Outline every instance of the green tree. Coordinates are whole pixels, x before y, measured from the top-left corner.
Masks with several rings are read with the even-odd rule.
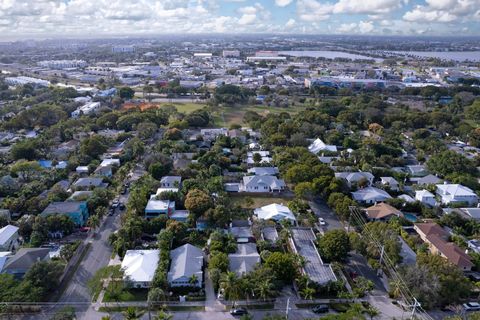
[[[349,236],[346,231],[339,229],[327,231],[324,235],[320,237],[318,243],[321,254],[327,261],[343,261],[347,258],[348,254],[351,249]]]
[[[81,154],[82,154],[86,155],[92,158],[97,158],[101,155],[107,151],[108,147],[104,140],[105,139],[98,135],[94,135],[90,137],[85,139],[81,142],[80,149]]]
[[[229,266],[229,262],[227,254],[222,252],[213,252],[210,257],[209,262],[209,269],[217,269],[223,272],[227,271]]]
[[[134,307],[129,307],[124,311],[122,313],[123,315],[125,320],[137,320],[141,318],[142,314]]]
[[[234,301],[239,299],[240,297],[240,284],[239,280],[237,276],[234,272],[228,272],[224,274],[223,274],[220,280],[220,286],[223,290],[225,298],[229,300],[233,300]]]
[[[464,156],[454,151],[448,150],[432,156],[427,162],[427,166],[429,170],[440,175],[445,176],[452,174],[468,174],[477,175],[477,171],[476,167],[473,162]]]
[[[213,207],[213,202],[210,196],[206,192],[199,189],[191,189],[188,193],[185,199],[185,208],[197,217],[201,216],[209,209]]]
[[[19,160],[12,166],[11,171],[24,181],[27,182],[31,181],[31,180],[39,174],[43,170],[39,163],[36,161]]]
[[[118,90],[118,94],[120,98],[130,100],[128,99],[132,99],[134,96],[135,92],[132,88],[128,87],[122,87]]]
[[[295,255],[288,253],[274,252],[268,256],[265,262],[265,266],[270,268],[273,272],[278,280],[282,280],[286,283],[292,282],[295,278],[297,274],[299,265],[297,257]]]

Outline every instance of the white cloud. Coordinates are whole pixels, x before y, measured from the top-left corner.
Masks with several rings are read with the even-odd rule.
[[[334,6],[333,13],[355,13],[366,14],[387,13],[393,11],[402,7],[403,2],[398,0],[339,0]]]
[[[480,6],[480,0],[426,0],[426,5],[417,5],[412,10],[408,11],[403,15],[403,19],[407,21],[428,22],[446,22],[461,21],[476,20],[476,15],[478,14]]]
[[[293,27],[296,23],[295,19],[290,19],[286,22],[285,27],[289,28]]]
[[[283,7],[287,6],[293,2],[293,0],[275,0],[275,4],[278,6]]]
[[[372,21],[361,21],[357,23],[353,22],[354,23],[347,23],[341,24],[338,30],[339,33],[352,34],[357,33],[364,34],[371,33],[375,29],[374,25]]]
[[[325,20],[329,19],[331,14],[333,11],[333,5],[325,3],[321,3],[315,0],[297,0],[297,14],[300,19],[304,21],[312,22]]]

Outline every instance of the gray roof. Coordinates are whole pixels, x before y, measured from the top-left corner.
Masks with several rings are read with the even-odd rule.
[[[275,227],[265,227],[262,229],[262,233],[264,240],[271,242],[276,242],[279,236],[278,237],[278,233]]]
[[[325,284],[331,281],[336,281],[337,279],[330,265],[324,264],[318,252],[314,242],[316,238],[311,228],[291,228],[291,234],[295,251],[305,259],[306,263],[303,269],[310,280],[320,284]]]
[[[260,263],[261,259],[258,253],[256,245],[253,243],[247,243],[245,244],[238,244],[236,253],[232,254],[229,254],[229,267],[230,271],[234,272],[240,276],[249,272],[253,270],[256,264]]]
[[[245,187],[253,187],[262,184],[268,185],[271,189],[277,189],[284,188],[285,184],[284,180],[280,179],[279,179],[275,176],[270,176],[264,175],[262,176],[256,175],[252,176],[247,176],[243,177],[243,183]]]
[[[426,176],[418,179],[417,182],[418,185],[424,185],[433,184],[437,184],[442,182],[442,179],[441,179],[434,175],[430,174]]]
[[[103,178],[92,178],[89,177],[85,178],[81,178],[77,180],[74,184],[75,187],[98,187],[102,185],[103,183]]]
[[[67,201],[65,202],[53,202],[48,205],[41,214],[43,215],[54,214],[64,214],[78,211],[80,210],[80,206],[86,202],[80,201]]]
[[[9,270],[27,270],[36,262],[43,260],[49,254],[50,248],[20,248],[15,255],[7,260],[2,271]]]
[[[335,178],[342,178],[350,182],[357,182],[362,179],[373,180],[374,178],[373,174],[369,172],[339,172],[335,173]]]
[[[178,183],[178,186],[181,182],[181,176],[165,176],[161,178],[160,182],[163,184],[168,184],[175,185],[173,184]]]
[[[254,167],[249,169],[248,168],[248,172],[259,176],[265,176],[272,175],[270,176],[276,175],[280,172],[279,171],[277,167]]]
[[[201,249],[190,244],[186,244],[182,246],[175,249],[170,252],[171,261],[170,270],[168,274],[168,280],[171,281],[179,278],[184,277],[190,278],[193,274],[198,274],[202,272],[203,262],[203,253]]]
[[[0,229],[0,245],[2,245],[6,243],[14,234],[18,232],[19,228],[15,226],[11,225],[7,225]]]

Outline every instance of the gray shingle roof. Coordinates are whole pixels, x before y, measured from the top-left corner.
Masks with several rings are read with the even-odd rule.
[[[197,274],[202,272],[203,260],[203,253],[201,249],[194,246],[190,244],[186,244],[182,246],[175,249],[170,252],[171,261],[170,270],[168,274],[168,280],[171,281],[179,278],[184,277],[190,278],[193,274]]]
[[[15,255],[7,260],[2,271],[9,270],[27,270],[36,262],[43,260],[49,253],[50,249],[46,248],[20,248]]]

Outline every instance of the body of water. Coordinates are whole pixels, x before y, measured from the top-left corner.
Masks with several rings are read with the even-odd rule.
[[[367,56],[338,51],[280,51],[279,54],[284,55],[296,57],[304,57],[321,58],[319,57],[330,59],[341,58],[345,58],[355,60],[361,59],[378,60],[374,58]]]
[[[480,51],[464,51],[452,52],[454,51],[446,52],[440,52],[406,51],[391,51],[391,53],[397,54],[401,55],[414,56],[429,58],[436,58],[444,60],[463,61],[480,61]]]

